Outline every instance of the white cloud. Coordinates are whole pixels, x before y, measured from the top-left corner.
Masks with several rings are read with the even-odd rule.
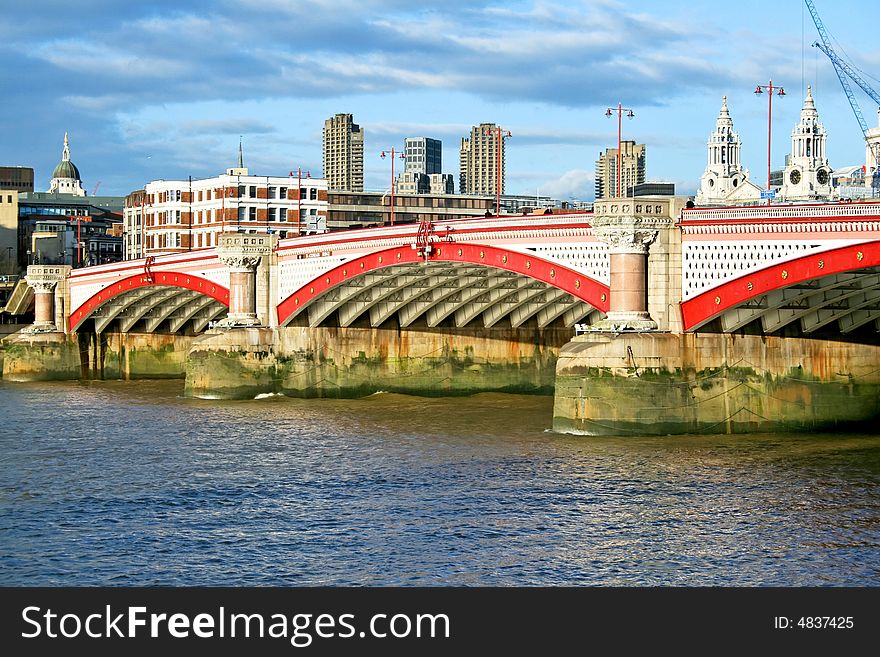
[[[573,169],[566,172],[554,180],[550,180],[541,185],[539,194],[562,200],[566,200],[571,198],[580,199],[592,198],[595,192],[594,185],[594,172],[581,169]]]

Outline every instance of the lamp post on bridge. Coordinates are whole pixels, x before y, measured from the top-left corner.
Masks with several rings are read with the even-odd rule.
[[[501,158],[501,153],[502,139],[509,138],[512,136],[510,131],[503,130],[499,125],[493,129],[487,130],[483,134],[488,135],[495,133],[497,138],[496,145],[496,207],[496,216],[500,216],[500,194],[502,183]]]
[[[607,108],[605,115],[610,118],[616,111],[618,116],[617,161],[617,174],[616,197],[622,197],[626,195],[621,193],[621,174],[622,164],[621,141],[622,115],[625,111],[627,118],[631,119],[635,116],[632,109],[622,107],[620,102],[616,108]]]
[[[772,103],[773,93],[775,89],[778,96],[782,97],[786,95],[783,87],[773,85],[772,80],[770,80],[768,85],[757,85],[754,93],[757,95],[763,94],[766,89],[768,93],[768,133],[767,156],[767,205],[771,204],[771,135]]]
[[[405,153],[400,153],[396,151],[394,147],[389,150],[385,150],[381,151],[380,156],[382,159],[386,159],[386,153],[390,154],[391,164],[391,178],[390,201],[390,225],[394,226],[394,192],[395,180],[394,171],[395,157],[399,157],[401,159],[405,159],[406,157]]]

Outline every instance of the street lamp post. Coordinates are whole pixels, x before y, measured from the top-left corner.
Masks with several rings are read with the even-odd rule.
[[[397,152],[393,146],[392,148],[387,151],[383,150],[380,154],[382,159],[386,159],[386,153],[390,154],[391,164],[391,178],[390,201],[390,225],[394,226],[394,214],[395,210],[394,195],[394,190],[395,180],[394,171],[395,157],[402,159],[406,158],[405,154]]]
[[[621,174],[622,164],[621,141],[622,115],[625,111],[628,119],[634,118],[634,113],[632,109],[624,108],[619,102],[617,108],[607,108],[605,115],[610,118],[616,110],[618,117],[617,159],[617,176],[616,197],[622,197],[626,195],[621,192]]]
[[[493,130],[487,130],[484,134],[489,135],[494,132],[497,138],[496,147],[496,216],[500,216],[500,194],[502,183],[501,158],[501,151],[502,139],[512,137],[511,132],[503,130],[500,126],[496,126]]]
[[[784,88],[780,86],[774,86],[771,79],[768,85],[757,85],[754,93],[758,95],[762,94],[766,88],[768,95],[768,129],[767,160],[767,191],[768,193],[767,204],[770,205],[771,201],[770,195],[771,185],[770,181],[771,177],[771,131],[772,109],[772,100],[774,89],[779,97],[785,96]]]

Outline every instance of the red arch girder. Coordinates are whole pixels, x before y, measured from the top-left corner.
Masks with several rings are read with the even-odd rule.
[[[805,256],[746,274],[682,303],[681,307],[685,330],[690,330],[712,319],[725,311],[762,294],[809,280],[840,273],[880,265],[880,241],[872,241]]]
[[[479,264],[516,273],[541,281],[566,292],[605,313],[608,309],[609,290],[608,286],[572,269],[536,256],[479,244],[461,244],[450,242],[435,242],[428,262],[459,262],[465,264]],[[284,299],[277,307],[278,324],[282,326],[300,307],[304,307],[330,289],[358,276],[377,270],[401,264],[423,262],[425,258],[419,256],[416,250],[407,245],[378,251],[340,265],[330,271],[320,275]]]
[[[214,299],[228,307],[229,303],[229,290],[225,287],[199,276],[171,271],[162,271],[147,275],[143,273],[122,279],[106,287],[91,297],[72,313],[69,319],[69,329],[71,333],[99,307],[114,298],[134,289],[152,286],[162,286],[177,287],[196,291]]]

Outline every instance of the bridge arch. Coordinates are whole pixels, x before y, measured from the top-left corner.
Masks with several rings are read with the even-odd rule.
[[[122,332],[129,332],[138,321],[143,320],[146,332],[153,332],[166,320],[173,333],[179,330],[191,320],[197,333],[209,322],[227,311],[229,303],[229,290],[225,287],[200,276],[174,271],[159,272],[142,273],[115,281],[93,295],[71,312],[68,322],[70,332],[75,332],[90,318],[94,319],[96,332],[101,332],[108,327],[113,320],[118,320]]]
[[[794,321],[801,321],[804,331],[809,333],[840,319],[842,332],[851,331],[871,321],[880,320],[880,241],[871,241],[808,255],[748,273],[705,292],[681,304],[685,330],[693,331],[718,318],[722,319],[722,327],[725,332],[736,330],[760,318],[765,332],[771,333]]]
[[[309,326],[317,326],[335,312],[340,326],[349,326],[361,316],[369,315],[370,326],[377,327],[396,314],[403,328],[422,316],[432,328],[453,315],[456,326],[463,326],[481,316],[487,328],[507,317],[514,328],[535,316],[542,327],[560,317],[569,326],[595,313],[595,320],[608,309],[609,287],[582,273],[532,254],[472,243],[432,242],[432,252],[426,258],[413,246],[401,246],[371,253],[344,263],[310,281],[280,302],[277,307],[277,321],[282,327],[306,312]]]

